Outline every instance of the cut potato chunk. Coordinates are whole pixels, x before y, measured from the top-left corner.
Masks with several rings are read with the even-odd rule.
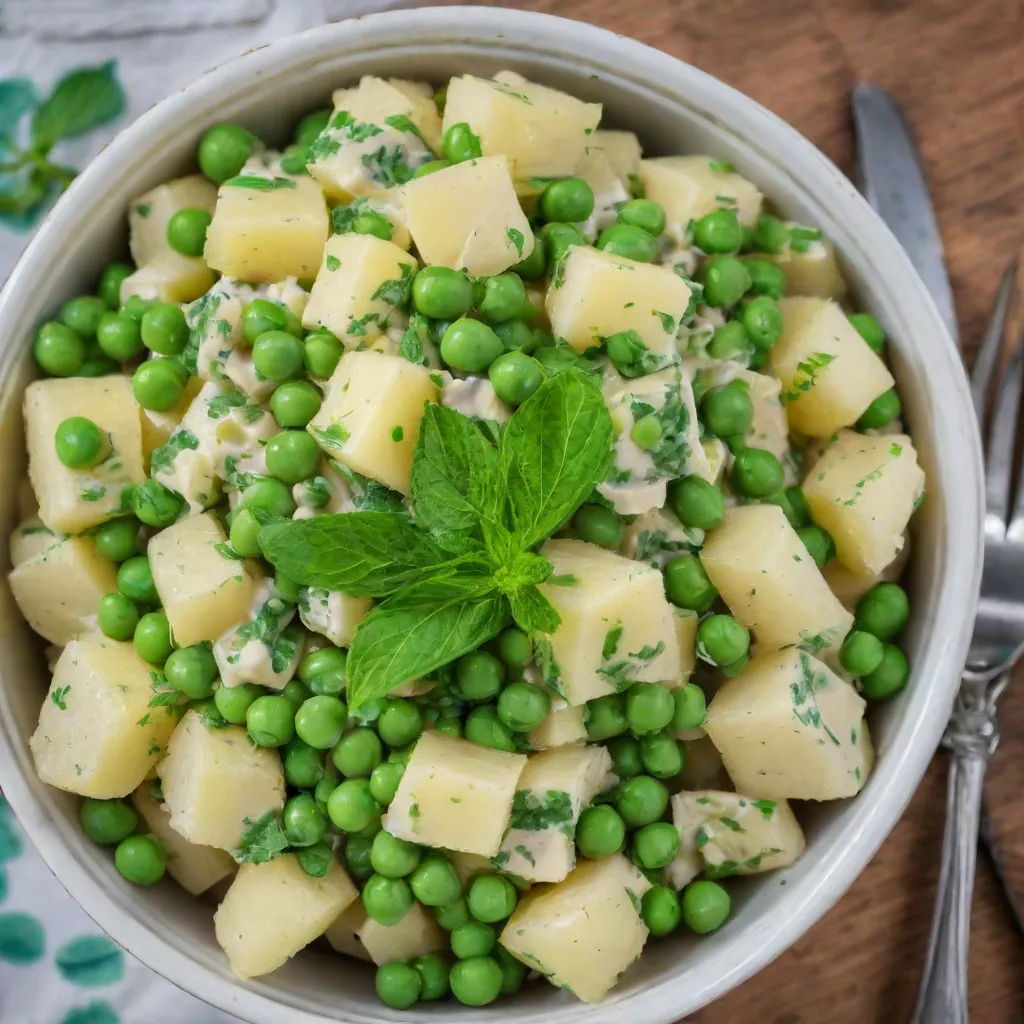
[[[34,512],[13,530],[9,538],[9,553],[12,566],[16,568],[23,563],[30,561],[61,542],[67,539],[68,534],[56,533],[44,525]]]
[[[349,349],[363,346],[384,333],[395,308],[408,302],[412,279],[418,267],[416,259],[396,245],[372,235],[349,233],[331,236],[324,248],[324,257],[302,318],[304,326],[309,329],[325,328],[337,336]]]
[[[843,429],[804,481],[803,490],[816,523],[829,532],[835,542],[838,561],[853,572],[863,576],[877,576],[895,559],[903,545],[904,531],[924,490],[925,476],[917,462],[917,454],[910,438],[905,435],[867,436]]]
[[[640,916],[640,899],[652,885],[640,871],[619,853],[608,857],[582,862],[564,881],[529,892],[522,899],[500,935],[500,943],[516,958],[587,1003],[599,1002],[642,951],[649,932]]]
[[[385,926],[368,916],[358,931],[358,939],[374,963],[379,965],[395,960],[407,960],[430,953],[443,951],[448,948],[448,938],[429,911],[420,902],[414,902],[403,918],[395,925]]]
[[[632,132],[600,129],[593,132],[590,138],[589,148],[602,152],[619,180],[628,191],[635,193],[640,183],[640,167],[642,156],[642,150],[638,137]]]
[[[231,626],[247,618],[254,591],[254,582],[245,564],[224,554],[226,535],[213,514],[207,513],[179,521],[156,535],[149,542],[148,551],[154,583],[178,646],[187,646],[205,640],[214,641]]]
[[[189,379],[178,403],[169,410],[163,411],[149,410],[140,408],[141,435],[144,464],[148,472],[152,452],[166,444],[181,422],[190,405],[204,385],[204,381],[197,375]]]
[[[623,184],[603,151],[591,145],[575,170],[574,175],[587,183],[594,194],[594,209],[590,217],[578,226],[586,239],[591,242],[597,238],[601,230],[615,223],[619,206],[631,198],[629,190]]]
[[[234,873],[237,865],[226,851],[192,843],[182,837],[170,824],[170,817],[165,805],[154,800],[152,781],[144,781],[133,793],[132,802],[145,824],[145,828],[159,840],[167,855],[167,871],[190,895],[200,895],[218,882]]]
[[[704,727],[720,752],[731,779],[739,791],[756,799],[789,799],[826,800],[853,796],[863,788],[874,762],[874,750],[864,717],[865,701],[854,688],[805,651],[790,649],[757,655],[736,678],[725,680],[709,706]]]
[[[684,526],[668,507],[653,509],[639,515],[631,522],[626,525],[620,550],[623,555],[649,564],[663,570],[666,564],[680,554],[697,552],[703,543],[705,530]]]
[[[131,508],[127,489],[144,480],[139,408],[132,391],[131,378],[119,374],[96,378],[81,377],[35,381],[26,388],[24,402],[26,438],[29,456],[29,475],[39,502],[39,515],[44,524],[56,532],[79,533]],[[56,430],[65,419],[78,416],[90,418],[107,438],[109,453],[99,465],[81,470],[69,469],[57,457],[54,441]]]
[[[532,254],[534,237],[525,215],[520,208],[504,155],[462,162],[412,181],[401,190],[409,230],[418,252],[426,264],[465,270],[471,276],[495,276]]]
[[[815,298],[780,299],[779,307],[783,314],[784,328],[781,338],[769,351],[770,372],[781,381],[783,399],[791,428],[811,437],[827,437],[839,429],[854,424],[873,400],[894,386],[894,379],[879,356],[868,346],[836,302]]]
[[[333,949],[340,953],[366,961],[371,961],[371,957],[360,939],[358,934],[368,919],[360,899],[357,899],[346,908],[327,929],[324,936]]]
[[[336,90],[332,97],[335,108],[348,110],[359,121],[375,124],[383,124],[388,116],[404,115],[413,123],[427,145],[436,153],[441,153],[441,119],[433,99],[433,90],[428,83],[392,78],[385,80],[371,76],[363,76],[356,89]]]
[[[405,495],[410,493],[409,474],[425,403],[438,401],[439,391],[426,367],[413,364],[401,357],[366,351],[351,351],[344,355],[328,385],[321,408],[307,428],[328,456],[336,459],[356,472],[376,480]]]
[[[447,855],[463,888],[466,889],[475,878],[481,875],[497,873],[497,869],[492,859],[475,854],[449,851]]]
[[[601,344],[602,340],[615,333],[630,330],[637,332],[649,351],[649,372],[668,360],[674,352],[675,333],[690,300],[691,291],[685,282],[671,270],[654,264],[642,263],[589,247],[571,246],[562,266],[562,281],[554,283],[547,293],[546,307],[554,335],[581,353]]]
[[[193,301],[205,293],[214,285],[216,278],[214,273],[202,258],[185,256],[171,249],[167,249],[153,257],[150,261],[137,269],[122,282],[120,290],[121,303],[133,296],[176,304]]]
[[[905,532],[902,539],[903,544],[895,559],[878,575],[863,575],[850,571],[836,559],[832,559],[826,566],[823,572],[824,577],[830,588],[843,605],[849,612],[854,612],[857,604],[861,597],[876,584],[883,581],[898,582],[902,576],[909,560],[910,548],[910,534]]]
[[[51,643],[62,646],[76,637],[95,629],[98,602],[104,595],[117,590],[116,575],[113,564],[98,553],[92,539],[87,537],[73,537],[57,542],[52,534],[47,538],[51,544],[39,554],[17,566],[7,578],[19,609],[32,629]]]
[[[208,265],[226,275],[250,282],[276,282],[288,277],[311,277],[320,265],[329,230],[329,219],[323,191],[315,181],[307,177],[265,179],[247,176],[230,180],[221,185],[212,222],[208,228],[204,255]],[[264,187],[237,186],[232,181],[267,181]]]
[[[830,591],[822,575],[780,507],[766,503],[728,508],[719,527],[709,532],[699,557],[708,575],[736,619],[753,631],[757,641],[771,647],[798,645],[816,655],[826,650],[835,655],[854,620]]]
[[[501,155],[507,158],[514,178],[519,181],[532,177],[570,176],[584,154],[588,139],[600,120],[602,108],[600,104],[585,103],[565,93],[530,82],[516,73],[505,71],[488,80],[464,74],[449,81],[442,130],[461,122],[468,123],[479,138],[484,157]]]
[[[395,796],[384,818],[384,827],[394,836],[423,845],[440,847],[490,857],[497,853],[508,824],[518,780],[526,764],[526,756],[489,749],[445,734],[425,732],[417,742]]]
[[[149,708],[152,693],[151,666],[141,660],[131,643],[119,643],[97,634],[70,641],[58,658],[48,695],[42,706],[37,729],[29,741],[38,775],[44,783],[84,796],[103,799],[125,797],[144,780],[159,757],[178,720],[170,707]]]
[[[561,625],[553,635],[538,634],[534,641],[545,684],[570,703],[576,706],[597,697],[618,692],[635,680],[677,682],[681,673],[673,610],[665,597],[661,572],[580,540],[550,540],[540,552],[554,564],[553,584],[550,580],[539,588],[561,616]]]
[[[256,977],[275,970],[325,931],[344,909],[356,900],[358,891],[342,867],[335,862],[324,877],[316,878],[303,871],[296,854],[285,853],[263,864],[247,863],[242,865],[214,916],[216,938],[227,956],[232,970],[242,978]]]
[[[167,225],[173,215],[181,209],[199,209],[212,214],[216,203],[217,193],[216,186],[202,174],[195,174],[163,183],[138,197],[130,203],[128,215],[129,225],[129,245],[132,258],[137,266],[143,266],[156,256],[169,250],[167,238]]]
[[[371,599],[352,596],[338,591],[331,591],[314,588],[301,588],[298,607],[301,621],[306,628],[327,638],[336,646],[348,647],[360,622],[365,618],[373,604]]]
[[[559,708],[553,707],[541,724],[528,734],[528,740],[531,747],[538,750],[553,748],[586,740],[587,732],[584,720],[584,705],[567,705]]]
[[[250,822],[255,822],[269,811],[279,811],[283,807],[285,786],[280,757],[276,749],[253,746],[244,727],[230,725],[222,728],[209,728],[196,711],[188,711],[170,738],[167,755],[157,766],[171,827],[190,842],[230,851],[239,847],[241,837]]]
[[[696,662],[696,634],[699,622],[699,617],[696,612],[685,609],[675,608],[674,612],[675,616],[675,629],[680,661],[680,671],[678,680],[667,682],[666,685],[683,687],[689,680],[695,668]]]
[[[504,870],[532,882],[558,882],[565,878],[575,865],[575,828],[581,812],[598,793],[616,783],[617,779],[611,774],[612,762],[608,749],[599,745],[560,746],[531,756],[520,778],[513,802],[509,828],[495,860]]]
[[[804,251],[793,250],[788,242],[778,254],[758,254],[759,258],[769,259],[781,268],[786,276],[787,292],[790,296],[811,296],[826,299],[839,299],[846,295],[847,286],[837,262],[834,247],[827,240],[816,240],[808,243]]]

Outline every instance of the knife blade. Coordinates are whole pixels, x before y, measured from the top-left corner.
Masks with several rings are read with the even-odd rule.
[[[941,239],[934,213],[920,155],[908,123],[899,105],[883,88],[869,83],[859,83],[853,90],[851,105],[857,141],[856,183],[872,206],[882,217],[904,248],[935,301],[941,315],[959,348],[959,339],[954,301]]]

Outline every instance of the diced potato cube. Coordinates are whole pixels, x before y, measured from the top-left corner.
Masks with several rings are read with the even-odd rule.
[[[300,591],[299,610],[300,619],[307,629],[326,637],[336,646],[348,647],[359,624],[368,613],[373,603],[371,599],[351,596],[340,591],[331,591],[314,588],[304,588]]]
[[[67,539],[68,534],[56,533],[44,525],[37,515],[31,514],[12,531],[9,540],[9,553],[12,566],[16,568],[42,554],[48,549]]]
[[[574,176],[580,178],[588,184],[594,194],[594,210],[590,217],[580,225],[580,230],[589,241],[595,240],[601,230],[615,223],[619,206],[630,199],[630,193],[620,180],[606,155],[601,149],[590,146],[574,172]]]
[[[826,437],[843,427],[853,425],[875,398],[892,388],[895,381],[879,356],[875,354],[851,324],[840,306],[833,301],[811,298],[780,299],[779,307],[783,314],[784,328],[782,336],[769,352],[769,371],[781,381],[783,399],[791,428],[811,437]]]
[[[540,552],[554,564],[554,575],[571,585],[541,584],[540,589],[562,618],[556,633],[534,637],[545,684],[573,705],[625,689],[633,680],[677,682],[681,671],[673,610],[665,597],[661,572],[580,540],[550,540]]]
[[[559,746],[530,756],[520,779],[513,803],[509,827],[496,859],[502,869],[532,882],[558,882],[565,878],[575,865],[575,827],[581,812],[598,793],[614,784],[611,756],[606,748],[599,745]]]
[[[189,379],[178,403],[168,411],[159,411],[140,408],[141,435],[144,464],[148,470],[153,451],[167,443],[184,416],[191,403],[203,386],[203,380],[197,376]]]
[[[835,655],[852,624],[852,618],[830,591],[822,575],[780,507],[769,503],[728,508],[720,526],[708,533],[700,558],[705,570],[734,616],[753,632],[757,641],[770,647],[798,645],[815,654],[827,649]]]
[[[680,673],[677,681],[668,681],[666,685],[684,686],[688,681],[694,670],[696,663],[696,634],[699,621],[699,616],[693,611],[678,608],[674,610],[675,616],[675,629],[680,661]]]
[[[120,292],[121,303],[133,296],[176,304],[193,301],[209,290],[215,282],[215,274],[202,258],[185,256],[173,250],[168,249],[156,255],[148,262],[137,269],[122,282]]]
[[[538,750],[553,748],[586,740],[587,732],[584,720],[584,705],[567,705],[559,708],[553,707],[541,724],[528,735],[530,746]]]
[[[218,882],[234,873],[236,865],[231,856],[223,850],[191,843],[170,826],[170,816],[165,806],[153,799],[153,783],[145,780],[133,793],[132,802],[142,819],[146,830],[157,838],[167,854],[167,871],[190,895],[199,895]]]
[[[803,489],[815,521],[833,537],[839,562],[855,573],[866,576],[879,575],[896,557],[903,545],[904,532],[919,499],[924,492],[925,476],[917,462],[917,453],[907,435],[868,436],[844,429],[804,480]]]
[[[166,757],[156,766],[171,827],[190,842],[230,851],[237,848],[249,822],[255,822],[269,811],[279,811],[283,807],[285,786],[280,757],[276,749],[253,746],[244,727],[230,725],[220,728],[208,727],[196,711],[188,711],[171,735]]]
[[[810,296],[828,299],[840,299],[847,293],[847,286],[837,262],[834,248],[830,242],[823,240],[809,241],[804,251],[795,250],[787,243],[779,253],[764,255],[782,269],[786,277],[787,293],[791,296]]]
[[[57,532],[79,533],[125,510],[127,500],[126,489],[141,483],[144,478],[139,412],[129,376],[113,375],[97,378],[81,377],[35,381],[26,388],[24,400],[26,439],[29,456],[29,475],[39,502],[39,516],[48,527]],[[110,453],[98,466],[80,470],[69,469],[58,459],[54,443],[55,432],[62,421],[75,415],[91,419],[108,438]]]
[[[360,939],[358,934],[368,919],[361,902],[358,898],[346,908],[327,929],[324,936],[333,949],[340,953],[366,961],[371,961],[371,957]]]
[[[322,878],[312,877],[303,870],[296,854],[285,853],[263,864],[243,863],[214,917],[216,939],[227,955],[232,970],[242,978],[256,977],[275,970],[325,931],[344,909],[356,900],[358,891],[342,867],[336,862]]]
[[[492,859],[475,854],[449,851],[447,856],[455,870],[457,876],[464,889],[468,887],[473,880],[480,875],[497,873],[497,869]]]
[[[371,76],[363,76],[357,89],[336,91],[332,99],[336,108],[348,110],[354,118],[362,122],[382,125],[387,117],[396,115],[408,117],[429,147],[436,153],[441,153],[441,119],[433,99],[433,91],[429,84],[393,78],[385,80]]]
[[[169,181],[139,196],[129,204],[129,232],[131,256],[137,266],[143,266],[152,258],[169,249],[167,238],[167,225],[173,215],[181,209],[199,209],[213,214],[217,195],[216,186],[200,173]]]
[[[708,708],[705,728],[721,755],[732,781],[741,792],[756,799],[789,799],[826,800],[853,796],[861,790],[874,763],[874,751],[864,717],[865,701],[854,688],[806,652],[794,649],[758,654],[737,677],[724,681]]]
[[[690,287],[670,269],[582,246],[572,246],[564,260],[562,281],[548,288],[546,308],[555,337],[562,339],[579,353],[600,345],[603,339],[618,332],[633,330],[639,335],[651,353],[651,371],[673,356],[675,332],[690,300]]]
[[[445,132],[453,124],[466,122],[479,137],[484,157],[499,155],[507,157],[514,178],[520,180],[532,177],[570,176],[582,157],[589,137],[600,121],[602,108],[600,104],[585,103],[565,93],[532,83],[514,72],[499,72],[493,80],[466,75],[453,78],[449,81],[443,123]]]
[[[751,371],[742,370],[733,378],[747,383],[747,391],[753,406],[753,420],[745,439],[747,445],[769,451],[779,459],[786,473],[786,483],[791,486],[797,482],[789,438],[789,429],[785,407],[780,400],[781,384],[777,379],[768,375]]]
[[[500,935],[499,942],[516,958],[587,1003],[598,1003],[641,953],[649,933],[640,916],[640,899],[652,885],[621,853],[581,863],[563,882],[525,894]]]
[[[310,277],[320,264],[329,232],[329,219],[323,192],[319,185],[308,177],[272,179],[270,188],[241,187],[227,183],[221,185],[213,219],[208,229],[204,255],[208,265],[226,275],[250,282],[275,282],[289,276]]]
[[[894,560],[879,575],[863,575],[850,571],[836,559],[831,559],[823,571],[824,578],[833,592],[847,610],[853,613],[860,598],[878,582],[898,582],[909,560],[911,538],[908,533],[904,533],[902,547]]]
[[[148,708],[152,693],[151,666],[141,660],[131,643],[119,643],[97,634],[69,641],[57,661],[48,695],[42,706],[37,729],[29,741],[38,775],[44,783],[84,796],[104,799],[125,797],[141,783],[156,762],[177,721],[170,708]]]
[[[341,339],[349,349],[362,346],[385,332],[395,308],[407,302],[412,279],[418,267],[416,259],[391,242],[366,234],[349,233],[330,236],[324,249],[324,257],[303,316],[303,325],[309,329],[325,328]]]
[[[472,276],[495,276],[531,254],[534,246],[534,236],[525,215],[520,209],[505,156],[491,156],[480,159],[465,161],[409,182],[401,190],[410,234],[425,264],[464,270]]]
[[[444,734],[425,732],[417,742],[393,800],[384,818],[384,828],[397,837],[428,846],[438,846],[489,857],[498,853],[509,819],[516,786],[527,760],[525,756],[490,749]]]
[[[368,916],[358,932],[358,939],[374,963],[379,965],[395,960],[405,960],[448,949],[448,938],[431,913],[420,902],[414,902],[403,918],[395,925],[385,926]]]
[[[254,591],[254,582],[245,565],[223,553],[227,536],[212,514],[207,513],[181,520],[154,536],[149,542],[148,551],[154,582],[177,645],[186,646],[205,640],[214,641],[231,626],[247,618]]]
[[[103,596],[117,590],[116,575],[113,564],[98,553],[92,539],[87,537],[72,537],[58,542],[50,535],[50,546],[33,558],[20,564],[9,574],[8,581],[19,609],[33,630],[53,644],[63,645],[76,637],[96,628],[97,604]]]
[[[439,393],[427,367],[415,365],[400,357],[365,351],[350,351],[344,355],[328,385],[321,408],[307,428],[328,456],[336,459],[353,470],[406,495],[410,493],[409,474],[425,403],[438,401]]]
[[[642,149],[638,138],[633,132],[625,131],[598,129],[591,134],[589,148],[601,151],[608,161],[619,180],[628,191],[635,192],[636,186],[640,185],[640,168],[642,156]]]

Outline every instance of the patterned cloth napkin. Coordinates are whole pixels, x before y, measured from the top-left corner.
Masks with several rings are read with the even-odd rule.
[[[0,281],[7,277],[39,221],[67,183],[120,129],[164,96],[238,53],[305,28],[378,10],[413,5],[407,0],[172,0],[6,0],[0,4]],[[213,1009],[160,978],[105,936],[62,888],[27,841],[7,803],[0,794],[0,1024],[237,1024],[236,1019]]]

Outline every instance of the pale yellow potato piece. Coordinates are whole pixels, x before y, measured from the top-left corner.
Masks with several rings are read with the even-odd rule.
[[[35,558],[67,538],[67,534],[57,534],[44,525],[37,515],[32,514],[17,526],[12,532],[9,538],[9,551],[11,564],[15,568]]]
[[[719,527],[709,532],[699,556],[707,574],[736,619],[752,630],[757,641],[772,648],[798,644],[815,654],[826,651],[835,656],[854,619],[832,594],[821,573],[780,507],[768,503],[728,508]]]
[[[853,613],[857,603],[864,594],[879,582],[898,582],[909,560],[911,542],[909,532],[903,535],[903,545],[894,560],[878,575],[863,575],[852,572],[835,559],[830,560],[822,572],[830,588],[846,609]]]
[[[908,435],[867,436],[843,429],[805,479],[803,489],[815,522],[830,533],[836,545],[837,558],[844,567],[861,576],[878,576],[897,556],[904,543],[904,532],[925,485],[925,474],[918,464],[916,451]]]
[[[410,493],[409,475],[425,403],[438,401],[439,393],[428,368],[413,364],[401,357],[368,351],[350,351],[343,356],[327,387],[321,408],[307,428],[327,455],[356,471],[406,495]]]
[[[711,789],[728,790],[732,784],[718,751],[709,737],[700,730],[702,735],[685,741],[685,754],[683,770],[679,780],[684,789],[689,790]]]
[[[508,823],[517,782],[526,764],[526,756],[486,748],[445,734],[425,732],[417,742],[393,800],[383,820],[385,829],[397,837],[423,845],[436,846],[490,857],[497,853]]]
[[[166,249],[138,268],[121,283],[120,298],[122,303],[133,296],[176,304],[193,301],[208,291],[215,283],[216,275],[202,258],[185,256],[171,249]]]
[[[769,369],[782,383],[782,396],[791,428],[811,437],[827,437],[842,427],[853,425],[875,398],[892,388],[894,380],[888,369],[851,324],[840,306],[833,301],[814,298],[788,298],[779,301],[784,323],[783,335],[769,352]]]
[[[189,379],[178,403],[168,411],[158,411],[139,408],[143,457],[147,472],[153,451],[167,443],[184,416],[190,405],[205,383],[202,378],[195,376]]]
[[[98,603],[103,596],[117,590],[115,566],[98,553],[90,537],[71,537],[57,543],[52,535],[48,538],[51,545],[34,557],[18,565],[7,578],[19,609],[32,629],[51,643],[61,646],[78,636],[95,629]]]
[[[145,830],[156,836],[167,855],[167,871],[189,894],[198,895],[234,873],[236,865],[231,856],[222,850],[189,842],[171,827],[169,813],[164,805],[153,800],[151,781],[145,781],[133,792],[132,801],[144,824]]]
[[[336,109],[346,109],[358,120],[365,123],[382,124],[387,116],[404,115],[414,124],[429,147],[436,153],[441,153],[441,119],[433,99],[433,91],[427,83],[392,78],[386,80],[372,76],[363,76],[356,89],[336,92],[332,98]]]
[[[602,151],[619,180],[627,190],[633,191],[635,186],[640,184],[640,167],[642,156],[642,150],[638,137],[632,132],[626,131],[598,129],[591,134],[589,145],[590,149]]]
[[[558,747],[587,740],[587,732],[584,720],[584,705],[567,705],[560,708],[552,708],[542,723],[529,733],[528,740],[533,749],[541,750]]]
[[[709,706],[704,727],[719,751],[731,779],[740,792],[755,799],[789,799],[826,800],[855,796],[865,784],[874,762],[874,750],[864,717],[865,701],[854,688],[805,651],[790,649],[757,655],[736,678],[725,680]]]
[[[626,524],[620,549],[621,553],[627,557],[648,563],[660,569],[679,554],[698,551],[704,539],[704,530],[684,526],[668,507],[653,509],[639,515],[631,522]]]
[[[347,233],[330,236],[324,248],[324,257],[302,318],[303,325],[308,329],[325,328],[342,340],[346,347],[352,349],[363,346],[383,333],[396,307],[408,298],[412,279],[419,266],[417,260],[395,244],[372,235]]]
[[[128,212],[129,228],[129,245],[133,261],[138,266],[143,266],[154,257],[168,250],[167,231],[168,222],[175,213],[183,209],[200,209],[212,214],[216,203],[217,190],[214,184],[201,174],[195,174],[166,182],[139,196],[130,203]]]
[[[642,263],[589,247],[572,246],[564,260],[562,283],[549,288],[546,299],[546,309],[556,338],[562,339],[579,353],[601,344],[602,339],[621,331],[635,330],[649,350],[663,362],[674,353],[675,332],[690,300],[690,287],[671,270],[654,264]]]
[[[358,898],[346,908],[325,931],[324,936],[333,949],[337,952],[366,961],[372,962],[370,955],[360,940],[358,934],[368,919],[361,902]]]
[[[247,618],[254,591],[254,582],[245,564],[226,556],[216,549],[228,539],[219,523],[212,514],[207,513],[181,520],[154,536],[149,542],[148,551],[154,583],[178,646],[187,646],[205,640],[214,641],[230,627]]]
[[[554,564],[554,577],[562,577],[569,585],[540,584],[540,590],[560,615],[562,622],[555,634],[535,636],[535,645],[545,684],[573,705],[619,691],[635,680],[677,684],[681,669],[673,609],[665,597],[661,572],[581,540],[550,540],[540,552]]]
[[[649,933],[639,914],[641,898],[652,885],[621,853],[600,859],[583,861],[565,880],[553,886],[543,886],[524,895],[499,937],[501,944],[520,961],[589,1004],[599,1002],[615,984],[620,974],[640,956]]]
[[[23,519],[28,519],[38,515],[39,505],[30,481],[27,477],[19,482],[16,495],[18,515]]]
[[[166,756],[157,767],[171,828],[190,842],[229,851],[237,849],[245,829],[269,811],[279,811],[283,808],[285,785],[280,756],[276,749],[253,746],[244,727],[231,725],[221,728],[209,728],[196,711],[188,711],[171,735]]]
[[[36,381],[27,386],[24,398],[26,440],[29,457],[29,476],[39,501],[39,517],[54,532],[79,533],[127,509],[126,489],[141,483],[144,478],[139,408],[132,391],[131,379],[120,374],[96,378],[71,378]],[[110,454],[103,462],[91,468],[78,470],[66,468],[57,456],[54,441],[56,430],[65,419],[77,416],[90,418],[108,438]]]
[[[447,856],[451,863],[462,886],[466,889],[475,877],[484,874],[496,874],[497,869],[491,859],[480,855],[461,852],[453,852],[449,851]]]
[[[300,592],[298,608],[301,621],[306,628],[327,638],[336,646],[348,647],[360,622],[365,618],[373,604],[372,599],[352,596],[339,591],[331,591],[314,588],[303,588]]]
[[[357,899],[358,891],[342,867],[336,861],[324,877],[316,878],[303,871],[296,854],[285,853],[264,864],[247,863],[242,865],[214,916],[215,936],[227,956],[232,970],[242,978],[256,977],[274,971],[312,941],[322,935],[343,910]]]
[[[590,146],[576,168],[573,176],[581,179],[589,185],[594,195],[594,209],[590,217],[579,225],[581,231],[589,241],[595,240],[601,230],[615,223],[619,206],[631,198],[629,191],[621,182],[610,162],[602,150]]]
[[[696,634],[699,622],[699,617],[696,612],[685,609],[676,608],[674,612],[675,616],[675,629],[680,661],[680,673],[677,681],[672,681],[665,683],[673,688],[684,686],[689,680],[695,668],[696,662]]]
[[[448,938],[428,909],[418,902],[414,902],[403,918],[395,925],[385,926],[368,916],[358,931],[358,939],[374,963],[380,965],[395,960],[406,960],[432,953],[447,950]]]
[[[488,156],[480,159],[465,161],[409,182],[401,190],[409,231],[419,253],[425,264],[461,269],[474,276],[491,276],[501,273],[531,254],[534,246],[534,236],[514,190],[505,156]]]
[[[345,223],[342,217],[351,214],[353,222],[359,212],[377,212],[386,218],[391,228],[392,237],[388,240],[406,252],[412,247],[412,239],[409,232],[406,213],[400,186],[395,186],[378,195],[360,197],[344,207],[336,207],[337,213],[332,210],[332,231],[337,234],[352,230],[351,227],[343,230]]]
[[[79,795],[103,799],[127,796],[144,780],[159,757],[178,720],[170,707],[148,707],[152,694],[151,666],[140,659],[132,644],[115,642],[97,633],[69,642],[58,659],[49,691],[42,705],[38,725],[29,742],[38,775],[44,783]]]
[[[685,232],[690,220],[697,220],[720,207],[734,208],[742,224],[752,225],[760,212],[763,198],[756,185],[734,171],[717,169],[723,162],[707,155],[662,157],[642,160],[639,172],[647,198],[663,206],[670,229]]]
[[[574,832],[581,812],[597,794],[615,784],[618,780],[612,773],[612,760],[607,748],[597,744],[556,747],[530,756],[520,778],[514,800],[509,829],[503,840],[496,861],[506,871],[532,882],[558,882],[565,878],[575,865]]]
[[[532,83],[514,72],[499,72],[493,80],[464,75],[449,81],[442,128],[446,131],[454,124],[466,121],[480,140],[484,157],[499,155],[507,157],[514,178],[518,181],[532,177],[570,176],[583,155],[590,135],[600,122],[601,104],[585,103],[565,93]]]
[[[830,242],[823,239],[809,242],[805,252],[793,251],[788,242],[778,254],[757,254],[761,258],[769,259],[782,269],[786,278],[787,294],[791,296],[810,296],[828,299],[840,299],[847,293],[847,284],[838,265],[834,248]]]
[[[204,256],[208,265],[226,275],[250,282],[275,282],[290,276],[309,278],[320,264],[329,232],[329,218],[323,192],[319,185],[309,177],[274,179],[279,182],[288,181],[290,186],[264,190],[223,184],[220,188],[215,212],[207,233]]]

